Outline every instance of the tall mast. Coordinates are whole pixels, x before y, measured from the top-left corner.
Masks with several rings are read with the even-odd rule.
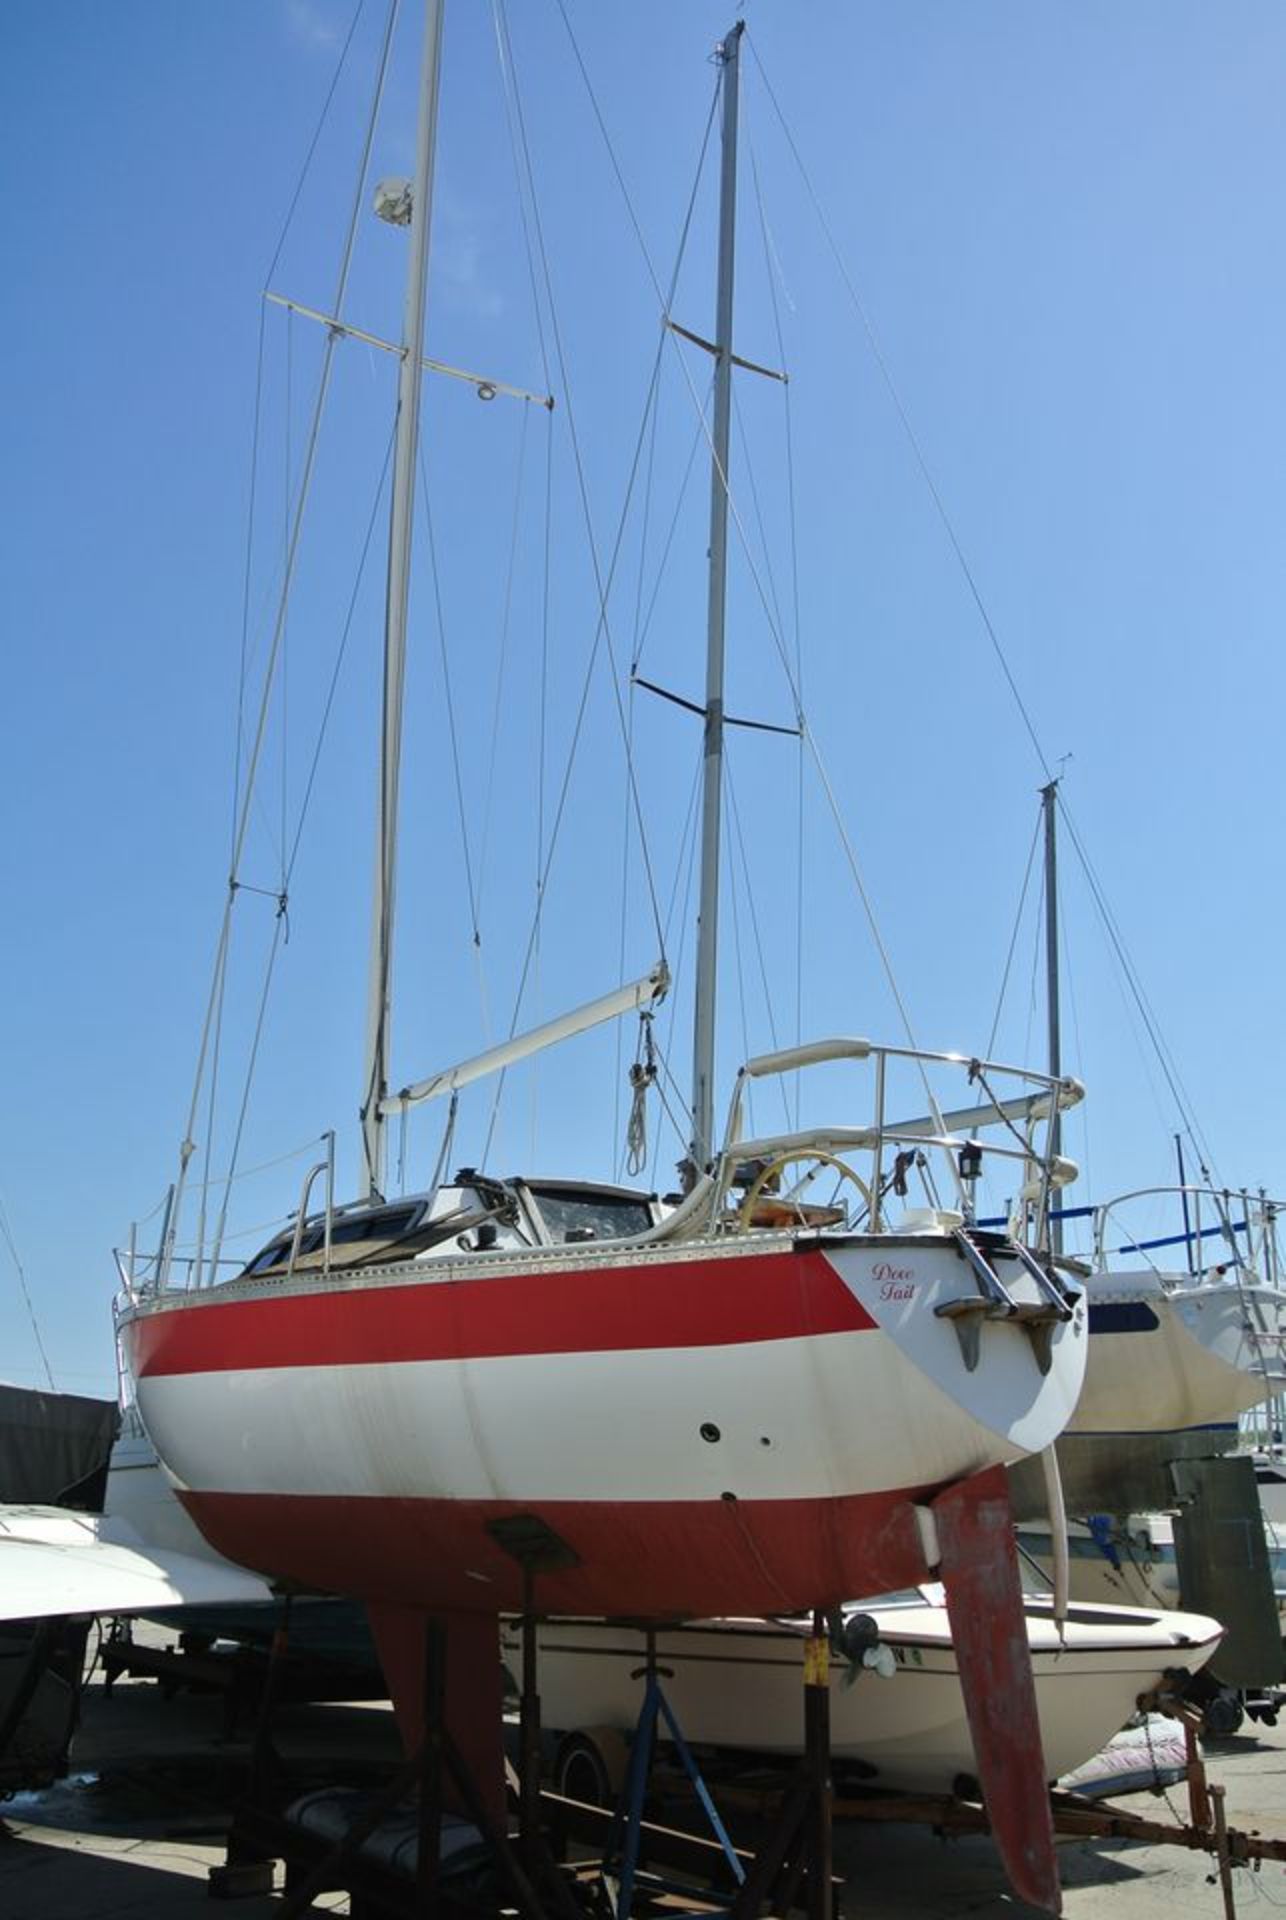
[[[713,420],[701,872],[696,972],[691,1160],[698,1171],[705,1167],[713,1151],[713,1094],[718,913],[719,905],[728,491],[731,394],[739,54],[744,25],[739,21],[724,39],[718,56],[722,63],[722,155]]]
[[[1061,1078],[1060,996],[1058,936],[1056,811],[1058,780],[1052,780],[1041,792],[1044,827],[1045,924],[1046,942],[1048,1041],[1048,1072],[1053,1079]],[[1050,1250],[1056,1257],[1063,1253],[1063,1221],[1055,1216],[1052,1195],[1049,1207]],[[1061,1118],[1056,1100],[1051,1110],[1049,1148],[1051,1158],[1060,1151]]]
[[[1181,1132],[1174,1135],[1184,1228],[1184,1236],[1188,1270],[1190,1275],[1195,1275],[1196,1271],[1188,1194],[1186,1190],[1186,1174]]]
[[[388,1090],[396,852],[407,618],[423,353],[426,280],[438,99],[443,0],[426,0],[415,174],[412,187],[408,269],[398,390],[386,598],[382,737],[368,1001],[366,1053],[361,1112],[367,1194],[381,1195],[384,1187],[385,1135],[381,1104]]]

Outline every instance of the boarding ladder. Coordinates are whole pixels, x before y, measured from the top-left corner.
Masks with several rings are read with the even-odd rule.
[[[1053,1328],[1070,1320],[1080,1299],[1080,1291],[1070,1288],[1009,1233],[964,1222],[952,1232],[956,1250],[972,1274],[977,1292],[940,1303],[934,1310],[937,1316],[953,1322],[967,1370],[974,1371],[978,1365],[982,1324],[988,1321],[1006,1321],[1020,1325],[1027,1335],[1042,1374],[1051,1370]],[[999,1274],[998,1263],[1012,1262],[1036,1284],[1036,1300],[1017,1300]]]

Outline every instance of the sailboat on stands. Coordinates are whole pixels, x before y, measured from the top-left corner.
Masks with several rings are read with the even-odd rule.
[[[1286,1335],[1286,1296],[1276,1276],[1272,1230],[1278,1203],[1198,1185],[1141,1190],[1103,1203],[1093,1210],[1093,1256],[1087,1286],[1090,1307],[1092,1363],[1071,1434],[1110,1434],[1141,1367],[1156,1381],[1147,1407],[1148,1431],[1181,1434],[1226,1424],[1229,1445],[1235,1444],[1238,1416],[1278,1396],[1286,1384],[1282,1346]],[[1167,1202],[1182,1219],[1183,1232],[1146,1238],[1124,1224],[1143,1202]],[[1186,1265],[1177,1268],[1171,1248],[1186,1247]]]
[[[1081,1097],[1077,1083],[958,1055],[831,1037],[749,1059],[737,1076],[722,1137],[714,1129],[713,1080],[723,714],[722,677],[740,24],[720,46],[723,155],[715,375],[702,864],[689,1183],[672,1199],[582,1180],[538,1180],[465,1168],[418,1197],[384,1199],[387,1124],[409,1108],[593,1025],[655,1003],[669,984],[664,961],[635,983],[491,1051],[408,1086],[390,1077],[390,978],[404,647],[420,389],[441,7],[429,0],[415,181],[409,192],[408,296],[400,368],[386,622],[384,728],[363,1124],[367,1192],[351,1205],[332,1204],[333,1159],[325,1164],[326,1198],[228,1280],[183,1287],[164,1243],[157,1262],[126,1262],[118,1322],[143,1421],[189,1515],[221,1554],[277,1580],[358,1597],[367,1605],[406,1739],[422,1727],[426,1620],[450,1621],[446,1719],[487,1803],[503,1803],[498,1618],[502,1611],[666,1619],[810,1610],[939,1576],[945,1583],[979,1771],[1006,1866],[1019,1894],[1054,1911],[1058,1889],[1004,1467],[1051,1446],[1078,1399],[1087,1344],[1082,1292],[1021,1236],[975,1225],[977,1183],[993,1156],[1035,1221],[1075,1169],[1053,1149],[1057,1113]],[[772,1134],[746,1130],[749,1089],[826,1063],[849,1075],[834,1122]],[[893,1093],[900,1074],[924,1089],[917,1117],[900,1121]],[[980,1148],[974,1132],[1003,1118],[1002,1145]],[[926,1206],[909,1205],[909,1169],[926,1183]],[[961,1082],[954,1106],[936,1091],[945,1074]]]
[[[1125,1194],[1094,1207],[1051,1211],[1050,1246],[1056,1261],[1062,1261],[1065,1220],[1087,1217],[1091,1234],[1090,1258],[1065,1263],[1084,1285],[1090,1338],[1083,1393],[1057,1449],[1063,1496],[1075,1514],[1170,1506],[1175,1492],[1171,1472],[1178,1461],[1207,1459],[1237,1445],[1237,1417],[1281,1392],[1286,1331],[1286,1293],[1278,1283],[1274,1229],[1278,1206],[1266,1198],[1183,1184]],[[1042,791],[1049,1073],[1061,1076],[1057,848],[1058,783],[1052,780]],[[1044,1491],[1040,1476],[1022,1467],[1010,1487],[1015,1506],[1023,1514],[1044,1513]],[[1168,1202],[1183,1232],[1144,1238],[1135,1225],[1144,1207]],[[1180,1247],[1185,1267],[1174,1264]]]

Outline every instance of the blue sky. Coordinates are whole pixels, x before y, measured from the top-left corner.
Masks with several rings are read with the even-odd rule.
[[[1065,792],[1224,1180],[1282,1189],[1278,738],[1282,701],[1286,265],[1278,243],[1286,26],[1279,7],[751,4],[746,75],[738,347],[755,362],[780,359],[766,254],[789,363],[804,698],[922,1045],[982,1049],[989,1034],[1043,776],[762,82],[770,80],[1050,760],[1069,755]],[[339,0],[225,0],[218,6],[43,0],[0,19],[6,629],[0,1193],[61,1385],[110,1388],[111,1249],[164,1192],[182,1133],[226,871],[260,290],[353,10]],[[506,1031],[535,894],[543,635],[548,637],[544,822],[548,823],[597,620],[569,436],[573,418],[599,555],[611,553],[657,340],[658,301],[555,6],[510,0],[510,25],[568,378],[555,366],[551,577],[541,577],[546,417],[436,381],[428,390],[425,455],[439,573],[416,572],[396,1060],[410,1079]],[[257,1166],[336,1128],[351,1185],[363,1010],[381,550],[363,580],[303,839],[242,1159]],[[450,9],[428,351],[533,388],[544,383],[489,7]],[[392,363],[350,342],[341,349],[289,628],[284,767],[276,728],[246,877],[275,890],[282,811],[291,833],[388,435]],[[674,256],[712,90],[709,50],[731,17],[705,0],[641,8],[566,5],[647,249],[664,279]],[[1072,1137],[1086,1198],[1169,1178],[1177,1115],[1128,1007],[1071,848],[1065,849],[1066,1061],[1091,1090]],[[621,966],[622,755],[607,678],[593,679],[524,1025],[606,989]],[[806,792],[804,1029],[902,1037],[814,784]],[[496,1166],[611,1174],[621,1100],[612,1035],[514,1082],[492,1156]],[[795,759],[790,743],[738,735],[731,772],[779,1039],[795,1031]],[[330,300],[382,12],[368,0],[272,284],[319,308]],[[250,651],[261,652],[321,349],[316,328],[267,315]],[[794,644],[781,390],[743,377],[733,492]],[[639,670],[693,697],[701,690],[705,476],[690,481]],[[683,822],[696,764],[695,722],[639,696],[636,745],[660,896],[683,898]],[[789,722],[790,697],[749,566],[733,552],[730,709]],[[729,900],[722,1080],[771,1034],[742,880]],[[690,391],[667,351],[642,576],[651,591],[695,427]],[[273,902],[241,900],[218,1141],[226,1140]],[[348,315],[379,334],[399,330],[402,241],[363,215]],[[410,171],[417,8],[408,10],[375,150],[374,173]],[[711,327],[709,168],[674,311],[699,332]],[[15,1272],[0,1253],[0,1376],[40,1377]],[[1040,1060],[1028,923],[996,1051]],[[635,646],[642,503],[635,501],[610,611],[620,660]],[[482,944],[476,947],[443,713],[440,597]],[[294,1202],[299,1156],[243,1196],[248,1237]],[[632,848],[624,970],[642,972],[656,956]],[[679,1087],[687,1081],[686,1000],[661,1024]],[[427,1178],[442,1121],[432,1114],[411,1138],[411,1167]],[[486,1118],[464,1115],[458,1159],[480,1154]]]

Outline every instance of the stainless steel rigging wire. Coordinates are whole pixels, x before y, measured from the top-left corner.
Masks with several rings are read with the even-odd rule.
[[[1018,939],[1021,930],[1035,857],[1041,834],[1041,816],[1038,812],[1023,878],[1021,890],[1003,970],[994,1016],[986,1048],[986,1057],[994,1057],[996,1038],[1002,1015]]]
[[[796,164],[830,252],[863,327],[870,348],[926,488],[958,564],[994,654],[1047,783],[1055,776],[943,497],[931,471],[876,334],[868,312],[839,247],[790,128],[749,35],[751,53]],[[1204,1139],[1169,1046],[1164,1039],[1122,935],[1067,806],[1060,796],[1062,813],[1110,941],[1183,1123],[1210,1171],[1214,1169],[1214,1157]]]
[[[177,1231],[188,1167],[195,1146],[194,1131],[207,1060],[221,1018],[233,914],[240,882],[240,867],[264,743],[304,514],[309,494],[338,335],[328,331],[300,482],[298,498],[270,649],[266,664],[253,743],[243,777],[240,807],[232,838],[227,893],[215,950],[211,987],[203,1024],[184,1135],[180,1145],[180,1164],[165,1245],[161,1251],[159,1280],[164,1284]],[[343,248],[332,310],[337,317],[342,315],[373,141],[384,89],[398,1],[391,0],[380,50],[374,94],[363,141],[351,213]]]
[[[13,1263],[41,1362],[50,1390],[56,1391],[54,1376],[44,1344],[22,1261],[19,1255],[2,1201],[0,1201],[0,1235],[4,1240]]]

